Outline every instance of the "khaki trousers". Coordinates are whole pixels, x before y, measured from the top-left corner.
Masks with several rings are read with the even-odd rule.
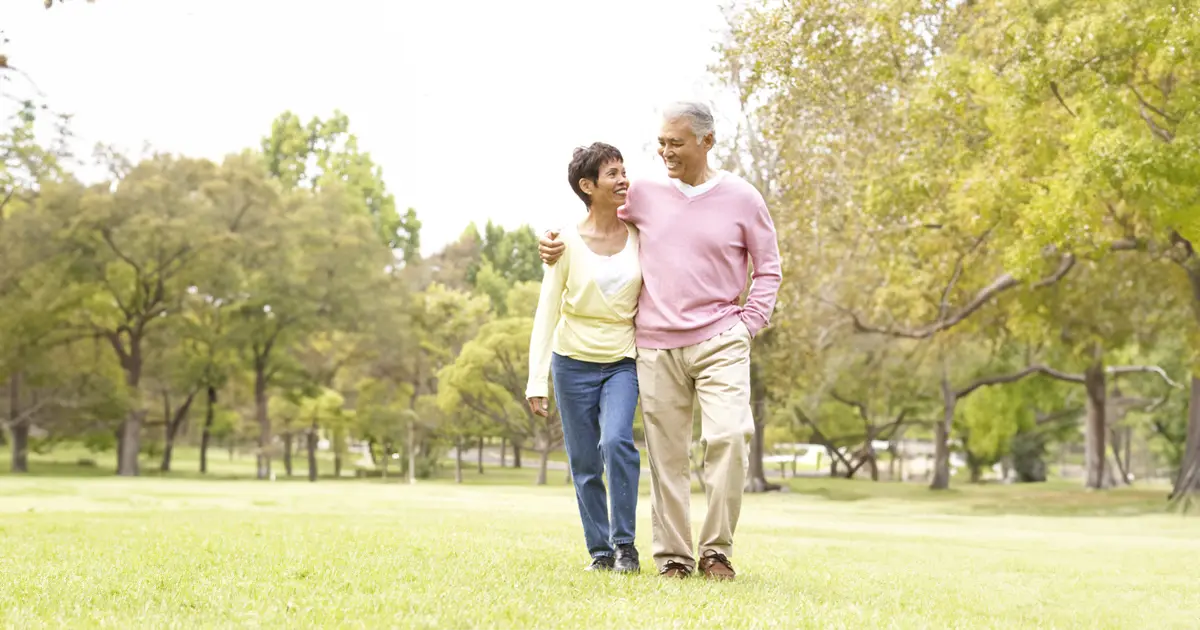
[[[699,551],[701,557],[710,550],[732,557],[733,534],[739,518],[748,465],[747,438],[754,430],[750,400],[750,332],[740,321],[733,328],[697,345],[672,350],[638,349],[637,367],[650,473],[652,501],[653,557],[660,572],[669,560],[695,568],[690,517],[691,476],[689,455],[694,426],[694,402],[698,402],[701,421],[701,443],[703,447],[703,476],[707,499],[707,513],[700,532]]]

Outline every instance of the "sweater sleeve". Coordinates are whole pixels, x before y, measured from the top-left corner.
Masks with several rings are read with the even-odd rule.
[[[636,190],[640,190],[638,186],[631,182],[627,190],[626,203],[618,208],[617,213],[619,219],[632,225],[637,225],[638,222],[636,210],[640,207],[635,201]]]
[[[569,271],[569,252],[564,252],[562,259],[552,266],[545,266],[544,274],[529,347],[529,373],[526,391],[526,398],[548,397],[550,368],[555,333],[561,314],[567,275]]]
[[[753,202],[754,206],[753,215],[746,226],[746,243],[753,265],[752,282],[742,314],[742,319],[752,336],[757,336],[759,332],[767,326],[774,309],[782,277],[776,230],[765,202],[756,191]]]

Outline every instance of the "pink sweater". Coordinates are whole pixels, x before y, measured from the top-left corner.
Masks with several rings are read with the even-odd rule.
[[[714,187],[689,199],[672,181],[636,181],[629,189],[626,205],[620,211],[620,218],[636,226],[641,233],[640,262],[644,279],[635,320],[637,346],[655,349],[676,349],[700,343],[732,328],[740,317],[754,336],[768,325],[782,277],[774,224],[762,196],[751,184],[731,173],[724,173]],[[739,304],[751,259],[754,264],[753,280],[745,305]]]

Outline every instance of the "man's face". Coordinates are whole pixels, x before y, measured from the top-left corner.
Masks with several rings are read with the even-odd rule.
[[[663,160],[668,172],[669,177],[686,181],[697,179],[703,174],[707,166],[707,155],[713,144],[713,135],[709,134],[699,140],[692,129],[690,120],[684,117],[679,118],[664,120],[658,139],[659,144],[658,153]]]
[[[619,160],[610,160],[601,166],[596,183],[585,179],[581,183],[581,189],[589,194],[593,206],[599,204],[618,207],[625,204],[628,187],[628,181],[623,163]]]

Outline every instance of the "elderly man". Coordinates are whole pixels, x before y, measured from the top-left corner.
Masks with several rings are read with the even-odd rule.
[[[781,278],[777,240],[771,216],[760,193],[741,177],[711,168],[707,157],[714,145],[714,117],[702,103],[680,102],[665,109],[657,150],[667,169],[670,181],[634,181],[619,218],[636,226],[641,234],[640,260],[644,278],[636,315],[637,369],[651,477],[653,554],[660,576],[686,578],[695,570],[689,508],[691,489],[688,454],[693,432],[693,403],[699,403],[708,509],[699,539],[699,573],[711,579],[733,579],[735,575],[730,558],[745,483],[748,459],[747,437],[754,432],[750,396],[750,350],[753,337],[769,324]],[[562,244],[551,233],[539,243],[543,261],[553,265],[562,253]],[[755,272],[745,305],[739,304],[751,260]]]

